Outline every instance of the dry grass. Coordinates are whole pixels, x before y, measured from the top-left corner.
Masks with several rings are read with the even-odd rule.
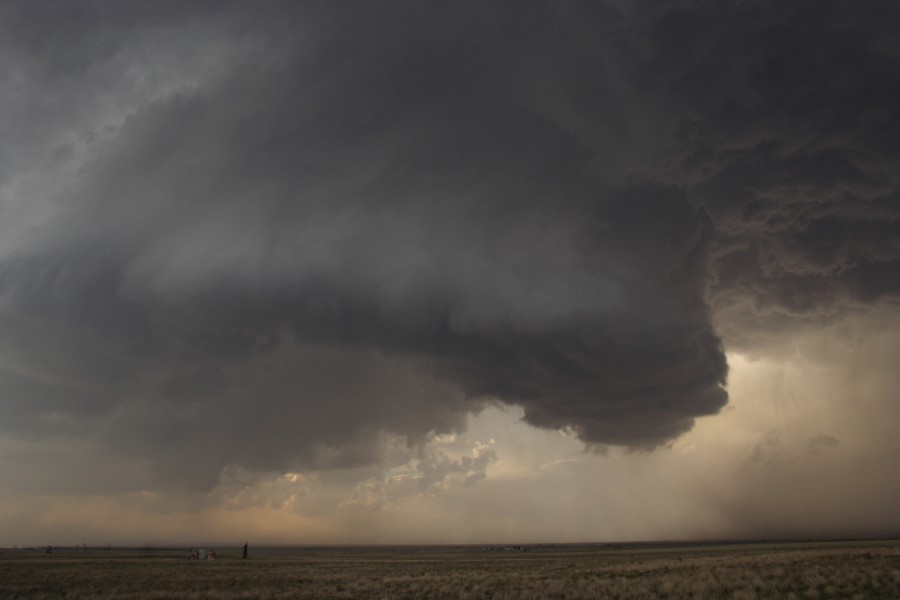
[[[377,551],[311,551],[293,556],[189,562],[179,556],[95,555],[0,555],[0,598],[128,598],[144,600],[174,598],[212,599],[301,598],[602,598],[731,599],[782,598],[799,599],[828,598],[900,598],[900,541],[870,544],[761,545],[604,550],[571,549],[567,551],[517,553],[465,551],[436,553],[423,550],[405,553]]]

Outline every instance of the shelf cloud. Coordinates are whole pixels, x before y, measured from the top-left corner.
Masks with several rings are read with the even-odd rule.
[[[728,404],[726,347],[753,354],[773,342],[879,303],[896,303],[900,285],[900,142],[897,5],[878,1],[861,9],[838,3],[406,3],[190,3],[17,2],[1,8],[3,85],[0,162],[0,432],[23,440],[79,440],[146,465],[144,479],[121,478],[122,492],[142,487],[212,489],[227,466],[275,472],[366,467],[384,458],[390,435],[401,438],[412,453],[431,435],[463,431],[467,417],[497,403],[519,406],[527,424],[572,432],[588,446],[663,447]],[[822,434],[805,439],[818,456],[839,447],[838,437]],[[434,467],[484,477],[483,465],[446,462]]]

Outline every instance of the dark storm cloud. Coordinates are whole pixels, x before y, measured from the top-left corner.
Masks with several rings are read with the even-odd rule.
[[[672,91],[689,107],[675,131],[683,149],[672,156],[677,179],[687,182],[693,202],[706,208],[719,230],[713,261],[714,278],[710,296],[724,334],[734,346],[749,342],[754,335],[822,320],[883,299],[895,301],[900,290],[900,125],[898,114],[900,48],[890,30],[900,17],[896,3],[876,2],[862,10],[845,3],[722,3],[713,7],[700,4],[670,14],[656,23],[653,36],[661,50],[651,64],[652,73],[669,73]]]
[[[13,3],[6,7],[9,52],[18,65],[7,109],[19,119],[3,126],[20,148],[4,145],[0,279],[4,406],[6,431],[52,435],[62,415],[119,453],[152,458],[157,481],[210,486],[226,463],[264,469],[365,464],[374,460],[384,431],[418,442],[431,431],[452,431],[491,397],[523,406],[527,422],[547,428],[573,428],[585,442],[655,447],[690,429],[694,419],[723,407],[726,363],[711,312],[736,338],[769,312],[804,317],[896,293],[898,256],[895,136],[896,47],[883,19],[758,4],[659,6],[401,3],[384,7],[324,3],[194,4],[185,10],[163,4]]]

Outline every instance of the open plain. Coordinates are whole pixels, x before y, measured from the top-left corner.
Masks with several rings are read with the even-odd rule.
[[[617,598],[717,598],[742,599],[765,598],[900,598],[900,541],[863,542],[529,546],[526,552],[509,547],[261,548],[242,561],[239,549],[221,549],[216,561],[187,561],[181,549],[98,551],[55,550],[53,554],[5,550],[0,557],[0,598],[120,598],[145,600],[170,598],[223,599],[278,598]]]

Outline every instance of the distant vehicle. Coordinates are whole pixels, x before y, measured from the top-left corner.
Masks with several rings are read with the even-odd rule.
[[[202,548],[193,548],[188,551],[186,558],[189,560],[216,560],[216,554],[214,550],[209,550]]]

